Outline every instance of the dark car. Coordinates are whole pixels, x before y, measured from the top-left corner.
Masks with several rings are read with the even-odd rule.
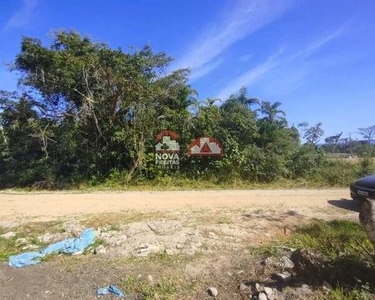
[[[372,176],[367,176],[356,181],[352,184],[351,183],[350,190],[352,199],[357,200],[362,200],[365,198],[370,198],[375,199],[375,175],[370,175]]]

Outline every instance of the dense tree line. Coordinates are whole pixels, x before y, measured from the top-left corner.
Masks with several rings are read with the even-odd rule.
[[[309,128],[307,123],[297,127],[289,126],[279,102],[273,103],[249,97],[245,88],[224,101],[221,106],[215,105],[216,99],[208,99],[204,102],[197,102],[197,94],[188,83],[189,70],[182,69],[167,73],[166,69],[172,59],[164,53],[154,53],[149,46],[128,53],[120,49],[112,49],[106,44],[94,42],[73,31],[55,32],[54,39],[49,47],[43,46],[39,40],[27,37],[23,38],[20,51],[10,70],[20,73],[19,92],[0,92],[1,111],[0,116],[0,183],[1,187],[26,186],[36,184],[57,185],[72,184],[89,180],[100,181],[117,172],[125,174],[125,181],[130,182],[136,178],[151,180],[172,172],[156,169],[154,162],[155,135],[164,130],[171,130],[179,133],[182,152],[180,170],[173,172],[174,176],[183,176],[195,179],[214,178],[222,182],[234,177],[252,181],[270,181],[282,178],[296,178],[313,176],[325,162],[324,154],[315,146],[323,133],[320,124]],[[221,142],[225,153],[223,159],[189,158],[185,150],[194,138],[200,136],[212,136]],[[301,145],[300,134],[309,142]]]

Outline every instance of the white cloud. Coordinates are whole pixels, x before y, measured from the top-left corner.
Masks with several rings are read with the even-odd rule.
[[[193,42],[189,49],[181,58],[174,63],[173,68],[186,68],[188,67],[192,69],[192,73],[197,72],[199,76],[195,75],[195,79],[208,73],[199,71],[200,68],[207,68],[207,65],[221,54],[229,47],[236,42],[274,20],[290,7],[291,0],[281,0],[277,1],[271,0],[238,0],[230,10],[225,12],[225,17],[216,19],[218,20],[204,31],[195,42]],[[215,69],[208,67],[209,71]]]
[[[330,64],[323,60],[318,60],[313,63],[308,63],[308,58],[328,43],[342,34],[344,30],[340,29],[328,34],[312,42],[304,49],[293,53],[289,55],[281,55],[283,51],[279,51],[279,53],[270,56],[266,61],[247,71],[232,81],[225,87],[221,90],[216,98],[223,99],[227,99],[232,94],[239,90],[241,86],[249,86],[272,71],[276,71],[278,77],[277,81],[284,82],[289,81],[288,88],[290,90],[298,89],[303,83],[303,79],[315,70],[319,71]],[[330,59],[331,66],[335,62]]]
[[[243,55],[238,59],[242,62],[247,62],[255,55],[251,53],[249,54]]]
[[[237,91],[242,86],[247,86],[253,83],[259,79],[267,73],[279,65],[280,61],[277,59],[280,55],[282,51],[279,51],[278,53],[271,56],[264,62],[260,64],[254,68],[244,73],[240,76],[227,85],[224,89],[220,91],[216,98],[221,99],[228,99],[230,95]]]
[[[343,32],[343,27],[339,28],[341,29],[336,30],[331,33],[316,40],[310,44],[307,48],[302,51],[297,52],[295,56],[303,59],[307,59],[309,57],[315,52],[322,47],[334,39],[340,36]]]
[[[201,77],[209,73],[223,62],[224,60],[225,59],[221,58],[217,60],[211,63],[211,62],[204,65],[193,72],[192,73],[190,77],[190,80],[193,81],[196,79]]]
[[[18,11],[13,14],[7,22],[4,27],[4,30],[8,30],[14,28],[20,28],[26,26],[31,22],[33,14],[38,3],[38,0],[23,0],[22,3],[22,7]]]

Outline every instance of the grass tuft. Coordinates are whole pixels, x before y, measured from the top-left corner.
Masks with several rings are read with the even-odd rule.
[[[331,259],[335,259],[340,256],[357,256],[366,251],[372,252],[372,246],[360,224],[354,222],[342,220],[334,220],[329,222],[315,221],[307,225],[299,227],[295,232],[286,242],[287,246],[295,248],[311,248],[317,250],[326,256]]]
[[[139,293],[143,295],[145,300],[158,299],[162,299],[167,300],[176,298],[174,296],[177,290],[175,282],[171,279],[162,278],[159,282],[153,284],[147,283],[145,281],[138,279],[134,276],[128,276],[121,281],[120,285],[123,290],[128,294]]]
[[[27,251],[38,251],[36,250],[29,250],[23,249],[25,246],[25,244],[19,243],[16,241],[20,238],[26,238],[27,240],[27,245],[36,245],[42,247],[43,245],[38,239],[34,232],[31,232],[27,233],[17,233],[15,237],[9,238],[7,239],[0,237],[0,262],[3,262],[8,260],[11,255],[13,255],[21,253]],[[4,228],[0,228],[1,235],[2,234],[7,232]]]
[[[350,290],[348,291],[341,287],[338,287],[334,289],[330,291],[330,292],[326,298],[326,300],[369,300],[374,298],[371,295],[367,290],[362,288],[358,289]]]

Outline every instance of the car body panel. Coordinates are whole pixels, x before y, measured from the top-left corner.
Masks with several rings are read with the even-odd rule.
[[[350,187],[351,197],[356,200],[362,200],[366,198],[370,198],[375,199],[375,175],[371,175],[363,178],[361,178],[353,183]]]

